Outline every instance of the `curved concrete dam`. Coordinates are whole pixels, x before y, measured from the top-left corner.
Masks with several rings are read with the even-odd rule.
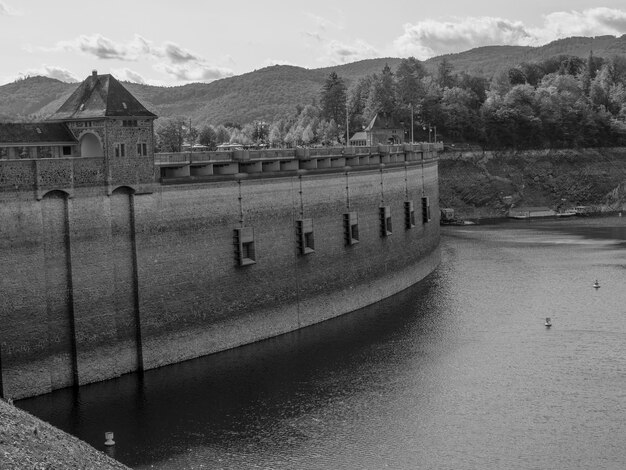
[[[294,168],[265,159],[243,177],[241,163],[198,165],[170,161],[141,172],[124,167],[124,180],[117,180],[114,159],[59,159],[56,174],[51,162],[4,161],[0,166],[0,273],[3,299],[0,308],[0,391],[3,397],[20,398],[49,392],[55,389],[109,379],[129,372],[158,367],[275,336],[347,313],[397,293],[425,277],[439,262],[439,220],[437,158],[433,150],[421,152],[404,146],[391,159],[389,153],[361,156],[362,165],[350,164],[345,157],[323,158],[327,164],[313,164],[309,154]],[[152,172],[160,183],[146,180]]]

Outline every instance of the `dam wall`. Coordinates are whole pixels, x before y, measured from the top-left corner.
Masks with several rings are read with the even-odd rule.
[[[84,173],[86,178],[101,179],[101,184],[82,184],[73,169],[46,180],[36,173],[38,162],[9,162],[23,174],[20,185],[11,185],[0,169],[0,272],[2,299],[0,310],[0,391],[3,397],[20,398],[116,377],[125,373],[159,367],[275,336],[347,313],[397,293],[424,278],[439,262],[438,160],[435,153],[403,148],[392,159],[388,153],[362,155],[347,167],[345,155],[317,159],[306,153],[288,158],[274,155],[258,165],[247,156],[235,155],[225,164],[219,156],[197,164],[174,156],[148,168],[127,163],[106,171]],[[106,159],[89,163],[95,169],[112,165]],[[61,168],[75,168],[81,161],[62,161]],[[225,165],[235,169],[221,173]]]

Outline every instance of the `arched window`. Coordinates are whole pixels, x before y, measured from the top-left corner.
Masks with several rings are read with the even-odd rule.
[[[102,145],[99,139],[95,134],[89,132],[84,134],[80,137],[80,141],[81,157],[102,157],[104,154]]]

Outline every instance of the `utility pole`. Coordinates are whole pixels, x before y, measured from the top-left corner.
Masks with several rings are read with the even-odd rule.
[[[192,120],[190,116],[189,121],[188,136],[189,148],[189,152],[190,156],[189,157],[191,163],[192,155],[192,143],[191,139],[192,131],[191,124],[192,126]]]
[[[348,147],[350,146],[349,139],[349,120],[348,105],[348,101],[346,98],[346,146]]]
[[[413,123],[414,118],[413,105],[414,104],[410,103],[411,117],[411,144],[415,143],[414,142],[414,134],[413,136],[414,128],[414,121]]]

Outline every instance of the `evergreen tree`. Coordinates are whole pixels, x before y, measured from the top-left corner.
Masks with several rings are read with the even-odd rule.
[[[328,120],[333,120],[338,123],[345,122],[346,112],[346,100],[347,98],[345,82],[335,72],[331,72],[325,82],[321,92],[320,102],[321,106],[321,113],[322,117]]]
[[[453,67],[449,60],[444,56],[439,63],[437,69],[437,82],[441,88],[452,88],[455,84],[455,78],[453,74]]]
[[[395,114],[396,108],[396,87],[394,77],[387,63],[380,76],[376,75],[373,76],[365,112],[366,120],[369,121],[378,113],[389,115]]]
[[[412,104],[417,106],[423,97],[424,92],[421,80],[426,74],[425,68],[422,63],[413,57],[410,57],[401,61],[396,72],[397,91],[399,104],[407,107]]]

